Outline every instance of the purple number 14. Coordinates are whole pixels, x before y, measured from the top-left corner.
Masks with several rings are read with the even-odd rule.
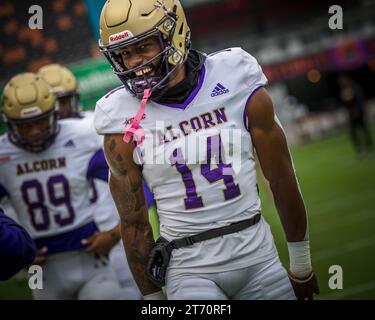
[[[220,135],[207,137],[207,164],[201,164],[201,174],[208,182],[213,183],[222,179],[226,187],[223,191],[225,200],[227,200],[235,198],[241,194],[239,186],[235,183],[232,175],[225,174],[223,173],[232,172],[232,168],[230,164],[224,164],[222,160],[222,144]],[[171,164],[176,167],[177,171],[181,174],[186,191],[186,197],[184,201],[186,209],[195,209],[203,207],[202,197],[197,195],[196,186],[194,181],[192,172],[186,164],[180,148],[174,150],[170,158]],[[217,165],[216,169],[211,169],[211,161],[212,157],[215,157]]]

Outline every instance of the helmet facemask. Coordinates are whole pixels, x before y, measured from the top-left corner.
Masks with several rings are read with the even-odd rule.
[[[7,124],[9,136],[10,141],[17,146],[25,150],[30,152],[37,153],[41,152],[47,149],[53,142],[59,131],[59,127],[57,121],[57,111],[56,106],[49,111],[35,117],[30,118],[26,119],[11,119],[7,117],[3,114],[4,122]],[[26,124],[32,122],[38,121],[48,119],[48,126],[41,137],[41,143],[35,144],[33,143],[22,134],[19,129],[19,125]]]
[[[162,95],[168,87],[169,81],[175,77],[177,68],[186,61],[188,49],[184,57],[172,44],[173,36],[176,26],[176,16],[172,13],[168,13],[155,27],[137,36],[113,45],[103,46],[99,39],[99,45],[100,49],[112,66],[114,72],[124,84],[127,90],[139,98],[142,98],[145,89],[150,89],[152,93],[152,97],[156,97]],[[151,37],[157,37],[160,45],[161,51],[149,60],[131,69],[127,69],[123,63],[121,54],[128,46],[136,44]],[[136,76],[136,72],[143,70],[147,66],[151,67],[156,73],[150,77],[146,74]],[[162,33],[159,29],[161,26],[168,30],[168,35]],[[190,41],[188,36],[186,47],[190,48]],[[175,63],[173,66],[168,59],[172,59]]]
[[[58,132],[57,115],[58,104],[56,98],[48,84],[42,77],[33,73],[27,72],[16,75],[5,85],[1,102],[1,109],[4,121],[7,125],[9,130],[8,135],[12,143],[28,151],[35,152],[40,152],[46,149],[52,143]]]

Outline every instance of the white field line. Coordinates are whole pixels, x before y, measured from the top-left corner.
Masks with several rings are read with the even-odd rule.
[[[362,210],[360,211],[354,212],[340,217],[340,218],[334,225],[322,222],[323,223],[316,223],[312,225],[310,223],[310,235],[315,236],[319,236],[323,232],[331,232],[333,231],[337,232],[337,229],[352,225],[353,227],[357,223],[364,222],[368,220],[375,219],[375,212],[370,212],[367,210]],[[374,225],[375,227],[375,220]]]
[[[367,247],[372,246],[375,248],[375,236],[371,236],[371,237],[364,238],[353,241],[349,241],[351,242],[343,245],[343,246],[332,249],[327,250],[318,252],[312,256],[313,262],[315,262],[321,260],[323,260],[343,255],[348,253],[354,251]]]
[[[359,284],[348,288],[346,290],[345,285],[345,281],[343,287],[345,287],[341,290],[336,290],[331,293],[328,294],[320,297],[322,299],[327,300],[342,299],[358,294],[371,290],[375,288],[375,281],[371,281],[371,282]],[[375,298],[375,294],[374,297],[372,298]]]
[[[339,210],[340,208],[344,208],[349,205],[353,207],[353,212],[355,214],[354,209],[357,204],[358,206],[363,202],[367,200],[371,200],[375,203],[374,197],[375,191],[374,189],[369,189],[364,191],[350,194],[342,195],[342,200],[338,197],[333,198],[328,200],[322,200],[319,206],[319,212],[308,212],[313,217],[317,217],[326,214],[330,212]],[[318,201],[315,200],[307,204],[308,206],[312,206],[316,205]]]

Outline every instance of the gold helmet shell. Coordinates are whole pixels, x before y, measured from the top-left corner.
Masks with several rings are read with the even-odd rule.
[[[77,81],[75,77],[71,71],[67,68],[58,64],[50,64],[45,66],[44,66],[39,69],[38,74],[43,77],[44,80],[49,84],[53,91],[57,96],[61,96],[69,94],[77,91]]]
[[[69,69],[61,65],[57,64],[50,64],[40,68],[38,73],[49,85],[57,97],[59,102],[59,118],[62,119],[63,118],[80,117],[80,109],[77,79]]]
[[[39,75],[32,73],[22,73],[13,77],[6,85],[4,89],[1,101],[1,109],[3,118],[8,127],[10,141],[21,148],[33,152],[40,152],[46,149],[53,141],[58,132],[57,117],[56,97],[45,80]],[[31,142],[29,138],[20,133],[19,125],[30,124],[43,119],[48,123],[48,127],[43,133],[43,141],[36,144]]]
[[[6,85],[3,92],[2,101],[2,111],[7,121],[8,120],[22,120],[37,117],[55,108],[56,97],[51,90],[46,82],[39,76],[33,73],[22,73],[12,78]]]
[[[163,85],[167,85],[167,79],[174,71],[178,65],[182,64],[186,61],[190,46],[190,30],[182,7],[180,1],[176,0],[107,0],[102,10],[100,18],[100,35],[99,46],[102,52],[112,65],[114,71],[125,85],[133,94],[139,95],[135,85],[128,84],[135,68],[128,70],[124,67],[116,56],[116,52],[128,46],[148,37],[158,35],[162,46],[162,54],[164,61],[167,65],[157,82],[152,85],[148,83],[150,89]]]

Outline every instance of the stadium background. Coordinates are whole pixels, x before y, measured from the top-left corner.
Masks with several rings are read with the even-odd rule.
[[[241,46],[257,58],[269,80],[269,90],[273,98],[276,111],[284,126],[289,142],[309,215],[313,263],[319,277],[321,289],[320,299],[375,299],[375,293],[375,237],[373,232],[375,225],[374,197],[375,193],[375,158],[358,159],[351,144],[347,130],[347,114],[340,102],[336,77],[344,72],[354,79],[363,88],[366,100],[365,105],[374,138],[375,102],[375,1],[369,0],[336,1],[312,0],[301,1],[297,0],[280,1],[274,0],[182,0],[192,32],[193,47],[209,53],[226,47]],[[99,52],[97,45],[98,29],[98,19],[104,0],[61,0],[15,1],[5,0],[0,2],[0,89],[15,74],[25,71],[36,71],[40,66],[54,62],[67,65],[78,78],[82,106],[85,110],[94,108],[96,100],[109,90],[121,84]],[[282,260],[286,266],[288,262],[284,235],[268,189],[260,175],[261,195],[263,202],[263,213],[271,225]],[[30,299],[23,272],[9,281],[0,283],[0,299]],[[343,7],[344,30],[331,30],[328,26],[329,15],[328,8],[333,4]],[[333,264],[343,267],[343,290],[331,290],[328,285],[329,269]],[[29,7],[36,4],[43,8],[43,30],[28,29]],[[0,123],[0,131],[5,130],[4,125]]]

